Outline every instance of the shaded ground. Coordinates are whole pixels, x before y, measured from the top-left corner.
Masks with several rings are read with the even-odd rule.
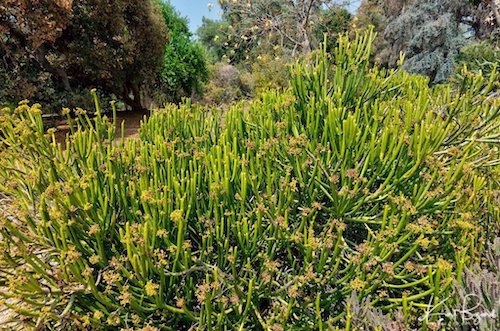
[[[123,111],[117,113],[117,136],[120,137],[121,135],[121,123],[124,122],[125,136],[126,138],[131,137],[137,136],[138,131],[140,127],[140,123],[144,118],[144,116],[148,116],[148,113],[144,112],[139,112]],[[56,138],[58,142],[64,142],[66,135],[69,130],[65,120],[56,123],[57,130],[56,134]]]
[[[0,306],[0,330],[7,330],[11,328],[12,327],[11,318],[12,320],[12,315],[11,311],[8,310],[8,308]],[[0,290],[5,290],[7,289],[0,288]]]

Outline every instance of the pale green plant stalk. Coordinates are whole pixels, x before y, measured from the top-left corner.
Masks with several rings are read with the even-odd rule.
[[[290,91],[268,91],[247,106],[236,104],[225,114],[188,103],[156,111],[141,126],[138,139],[117,138],[116,121],[103,116],[96,98],[96,115],[92,118],[77,109],[74,119],[67,113],[72,129],[64,144],[57,144],[53,132],[44,132],[39,105],[20,104],[16,109],[3,109],[1,124],[0,192],[11,204],[3,210],[0,226],[3,253],[0,266],[0,282],[7,287],[0,295],[23,303],[10,308],[24,318],[21,325],[52,328],[100,326],[104,328],[143,327],[148,323],[160,329],[240,330],[326,329],[328,325],[349,328],[356,316],[343,304],[355,292],[359,300],[373,298],[368,303],[390,317],[402,310],[406,324],[426,328],[415,317],[430,309],[441,310],[443,299],[453,296],[453,280],[459,278],[464,269],[481,259],[486,220],[498,217],[491,178],[497,181],[498,100],[489,98],[491,88],[481,76],[475,77],[470,91],[458,95],[447,85],[430,88],[426,79],[397,70],[386,71],[370,66],[369,58],[374,35],[370,32],[350,40],[344,36],[332,56],[323,49],[293,67]]]

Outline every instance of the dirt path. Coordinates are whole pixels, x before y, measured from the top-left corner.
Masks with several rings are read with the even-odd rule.
[[[117,125],[117,136],[120,137],[121,135],[121,126],[122,122],[125,122],[124,126],[125,130],[125,138],[137,136],[141,121],[145,118],[143,117],[149,115],[145,112],[132,112],[124,111],[122,112],[118,112],[116,121]],[[69,127],[67,126],[66,121],[62,121],[57,124],[56,140],[61,143],[64,142],[66,135],[69,131]]]
[[[117,121],[118,131],[121,132],[121,124],[124,120],[125,133],[125,137],[129,137],[136,136],[140,127],[140,124],[144,117],[149,115],[147,113],[135,112],[118,112],[117,115]]]
[[[0,306],[0,330],[6,330],[11,329],[12,325],[11,326],[12,318],[12,313],[8,308]]]

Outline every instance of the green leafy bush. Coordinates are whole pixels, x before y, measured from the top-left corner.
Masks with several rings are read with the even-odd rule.
[[[265,54],[257,57],[255,62],[251,66],[252,75],[257,93],[270,89],[280,89],[288,87],[290,79],[290,67],[292,61],[288,58],[280,56],[272,56],[268,54]]]
[[[252,75],[243,68],[239,68],[235,66],[222,62],[218,62],[210,67],[210,79],[208,83],[204,88],[203,101],[208,104],[230,104],[236,101],[253,96],[255,91],[254,80]]]
[[[181,17],[170,3],[159,1],[164,21],[170,32],[170,37],[165,49],[163,57],[163,64],[160,75],[160,89],[157,97],[158,101],[163,99],[170,102],[177,102],[181,101],[182,97],[190,97],[195,93],[201,93],[203,83],[207,82],[209,73],[207,67],[205,51],[202,46],[198,42],[191,40],[191,34],[189,30],[187,19]]]
[[[243,99],[254,97],[267,90],[272,89],[282,89],[289,86],[290,76],[290,68],[293,61],[288,57],[283,57],[279,55],[273,56],[267,54],[255,56],[255,62],[248,66],[241,65],[235,66],[222,61],[210,66],[210,81],[205,85],[203,93],[203,101],[208,104],[230,104]],[[276,53],[281,53],[277,50]]]
[[[313,59],[294,65],[290,89],[284,92],[270,91],[245,106],[236,104],[225,115],[187,103],[158,111],[142,124],[138,139],[117,139],[115,126],[99,113],[91,120],[80,109],[65,144],[56,144],[53,131],[44,132],[39,105],[20,104],[17,109],[4,109],[1,121],[0,189],[4,204],[0,227],[1,240],[0,294],[10,300],[5,303],[19,315],[19,324],[58,329],[81,327],[192,330],[325,330],[336,325],[351,330],[356,320],[352,296],[392,320],[398,313],[409,328],[436,326],[438,316],[417,320],[427,310],[439,311],[456,303],[454,280],[459,282],[464,269],[480,260],[490,222],[499,222],[492,186],[498,181],[498,99],[488,98],[489,86],[479,75],[469,90],[453,95],[450,85],[428,87],[428,79],[401,71],[384,71],[370,66],[371,33],[350,41],[344,36],[330,58],[323,49]]]
[[[463,48],[457,56],[454,70],[454,74],[451,78],[452,82],[466,89],[470,83],[471,77],[473,78],[474,74],[481,73],[486,79],[496,75],[498,70],[498,65],[500,62],[500,46],[499,42],[483,41],[479,42],[473,43]],[[496,80],[493,91],[498,91],[500,88],[500,82]]]

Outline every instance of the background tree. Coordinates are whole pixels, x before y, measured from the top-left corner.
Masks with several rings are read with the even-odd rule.
[[[218,20],[204,19],[202,25],[197,32],[200,41],[212,56],[211,81],[207,86],[205,100],[226,103],[239,98],[251,96],[260,91],[271,88],[280,88],[288,86],[289,76],[289,67],[298,57],[306,55],[324,41],[324,33],[328,36],[329,47],[335,45],[338,35],[349,30],[351,15],[345,7],[350,1],[300,0],[286,1],[270,0],[247,0],[227,1],[221,0],[222,18]]]
[[[386,54],[390,64],[395,64],[401,51],[406,52],[406,60],[403,67],[413,73],[428,75],[433,83],[444,82],[452,72],[454,60],[459,51],[466,43],[466,37],[464,29],[460,25],[460,21],[456,19],[460,14],[455,0],[438,2],[431,0],[421,0],[408,7],[404,12],[389,23],[384,32],[384,37],[392,47],[387,49],[390,53]]]
[[[500,3],[496,0],[441,0],[437,1],[429,0],[418,1],[414,0],[364,0],[361,5],[355,18],[353,26],[355,30],[363,29],[369,25],[374,25],[379,35],[375,45],[377,62],[390,67],[395,66],[401,52],[406,53],[406,61],[404,67],[411,72],[428,75],[434,83],[442,82],[447,79],[452,72],[455,59],[461,48],[474,40],[487,38],[498,33],[497,14]]]
[[[72,9],[72,1],[41,0],[35,2],[31,0],[7,0],[0,3],[0,69],[1,89],[0,96],[4,103],[8,97],[15,99],[32,98],[41,99],[43,92],[39,91],[42,86],[49,90],[54,87],[53,80],[58,82],[62,89],[69,86],[68,75],[62,67],[49,62],[46,56],[53,48],[55,41],[61,37],[63,30],[67,28],[70,21]]]
[[[200,42],[206,49],[209,60],[214,62],[222,58],[226,53],[226,49],[220,41],[221,36],[227,36],[228,34],[229,25],[226,21],[220,20],[215,20],[203,17],[201,25],[196,32],[197,37]]]
[[[8,0],[6,4],[0,6],[0,55],[3,60],[2,65],[11,80],[6,88],[11,99],[16,100],[28,98],[34,101],[53,105],[54,110],[63,105],[70,106],[82,105],[81,95],[86,95],[89,87],[98,87],[103,94],[109,95],[113,94],[122,99],[134,110],[143,109],[142,95],[153,82],[162,63],[163,51],[168,35],[157,2],[152,0],[140,1],[114,0],[110,1],[90,0]]]
[[[467,9],[461,19],[462,23],[468,25],[473,31],[475,37],[480,40],[485,40],[493,37],[498,38],[500,35],[500,0],[468,0],[468,6],[462,6],[462,9]]]
[[[340,34],[344,33],[348,31],[353,17],[351,13],[344,7],[339,5],[340,6],[333,6],[329,8],[325,8],[320,11],[319,16],[319,22],[318,26],[316,30],[316,34],[315,39],[322,42],[325,35],[327,36],[328,49],[333,49],[336,45],[337,40]]]
[[[180,101],[181,97],[186,96],[190,96],[195,92],[201,92],[202,84],[208,80],[208,72],[204,49],[199,43],[192,40],[192,35],[189,30],[188,21],[180,15],[170,3],[160,1],[163,17],[170,34],[169,40],[165,47],[163,59],[163,64],[160,76],[160,92],[166,96],[166,100],[176,102]]]
[[[222,52],[234,63],[253,58],[264,53],[278,46],[283,50],[284,54],[294,58],[301,55],[307,54],[323,40],[323,33],[328,33],[334,36],[339,32],[347,30],[350,17],[347,11],[340,6],[344,1],[324,0],[293,0],[289,1],[267,0],[245,0],[233,1],[219,0],[223,13],[223,17],[221,22],[206,20],[198,32],[202,41],[207,44],[215,42],[226,52]],[[216,35],[216,23],[221,27]]]

